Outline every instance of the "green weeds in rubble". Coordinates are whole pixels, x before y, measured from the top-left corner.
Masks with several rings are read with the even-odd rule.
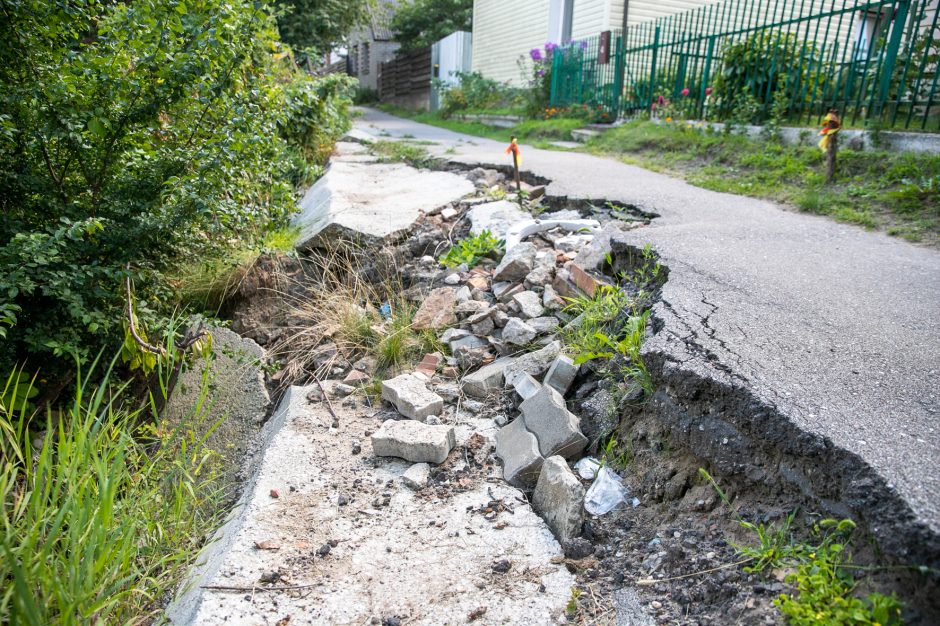
[[[633,457],[631,449],[617,440],[615,436],[611,435],[605,443],[601,452],[601,466],[610,467],[619,472],[625,470],[628,466]]]
[[[786,572],[784,579],[792,588],[790,592],[780,594],[773,602],[791,626],[814,626],[820,624],[854,626],[898,626],[902,624],[901,604],[894,594],[888,596],[874,591],[863,598],[858,597],[856,580],[850,571],[860,568],[853,565],[848,547],[857,525],[850,520],[824,519],[812,525],[810,540],[796,541],[792,531],[795,512],[776,525],[754,524],[738,516],[727,495],[703,467],[698,472],[716,491],[721,499],[737,518],[739,525],[754,534],[758,545],[735,545],[737,551],[746,558],[745,571],[760,574],[781,570]]]
[[[473,268],[483,259],[488,257],[497,261],[502,257],[505,247],[505,240],[498,239],[487,229],[476,235],[472,235],[460,240],[439,258],[440,262],[451,269],[466,263],[468,268]]]

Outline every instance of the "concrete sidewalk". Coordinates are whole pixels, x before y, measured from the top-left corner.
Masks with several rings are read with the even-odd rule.
[[[835,513],[851,514],[863,520],[885,550],[904,561],[939,566],[940,558],[940,252],[814,216],[787,211],[769,202],[706,190],[614,160],[573,152],[544,151],[524,146],[523,170],[550,180],[548,195],[624,202],[660,215],[649,227],[631,231],[632,244],[652,244],[670,271],[661,301],[653,310],[657,332],[644,349],[660,386],[653,408],[671,416],[673,431],[722,470],[767,483],[782,480]],[[366,110],[353,132],[378,139],[408,136],[432,143],[429,152],[465,164],[506,164],[505,145]],[[721,398],[709,405],[701,395]]]

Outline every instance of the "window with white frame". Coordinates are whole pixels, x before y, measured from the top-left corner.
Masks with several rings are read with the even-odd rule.
[[[549,24],[548,41],[561,44],[571,42],[574,5],[574,0],[550,0],[549,7]]]

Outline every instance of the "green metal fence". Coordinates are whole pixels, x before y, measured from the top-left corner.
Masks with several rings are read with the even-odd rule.
[[[845,120],[857,126],[872,120],[882,127],[940,130],[940,97],[938,65],[940,58],[940,30],[938,0],[727,0],[611,33],[608,59],[600,52],[601,35],[554,50],[552,62],[552,106],[588,105],[607,112],[613,117],[644,111],[687,118],[760,122],[772,118],[793,123],[812,123],[832,107],[839,110]]]

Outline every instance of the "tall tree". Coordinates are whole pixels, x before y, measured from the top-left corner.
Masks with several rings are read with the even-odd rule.
[[[317,54],[325,53],[341,41],[358,25],[365,21],[371,0],[277,0],[278,12],[277,21],[281,39],[293,47],[296,51]]]
[[[397,9],[391,25],[396,34],[395,38],[407,51],[427,46],[456,31],[472,29],[473,0],[404,0]]]

